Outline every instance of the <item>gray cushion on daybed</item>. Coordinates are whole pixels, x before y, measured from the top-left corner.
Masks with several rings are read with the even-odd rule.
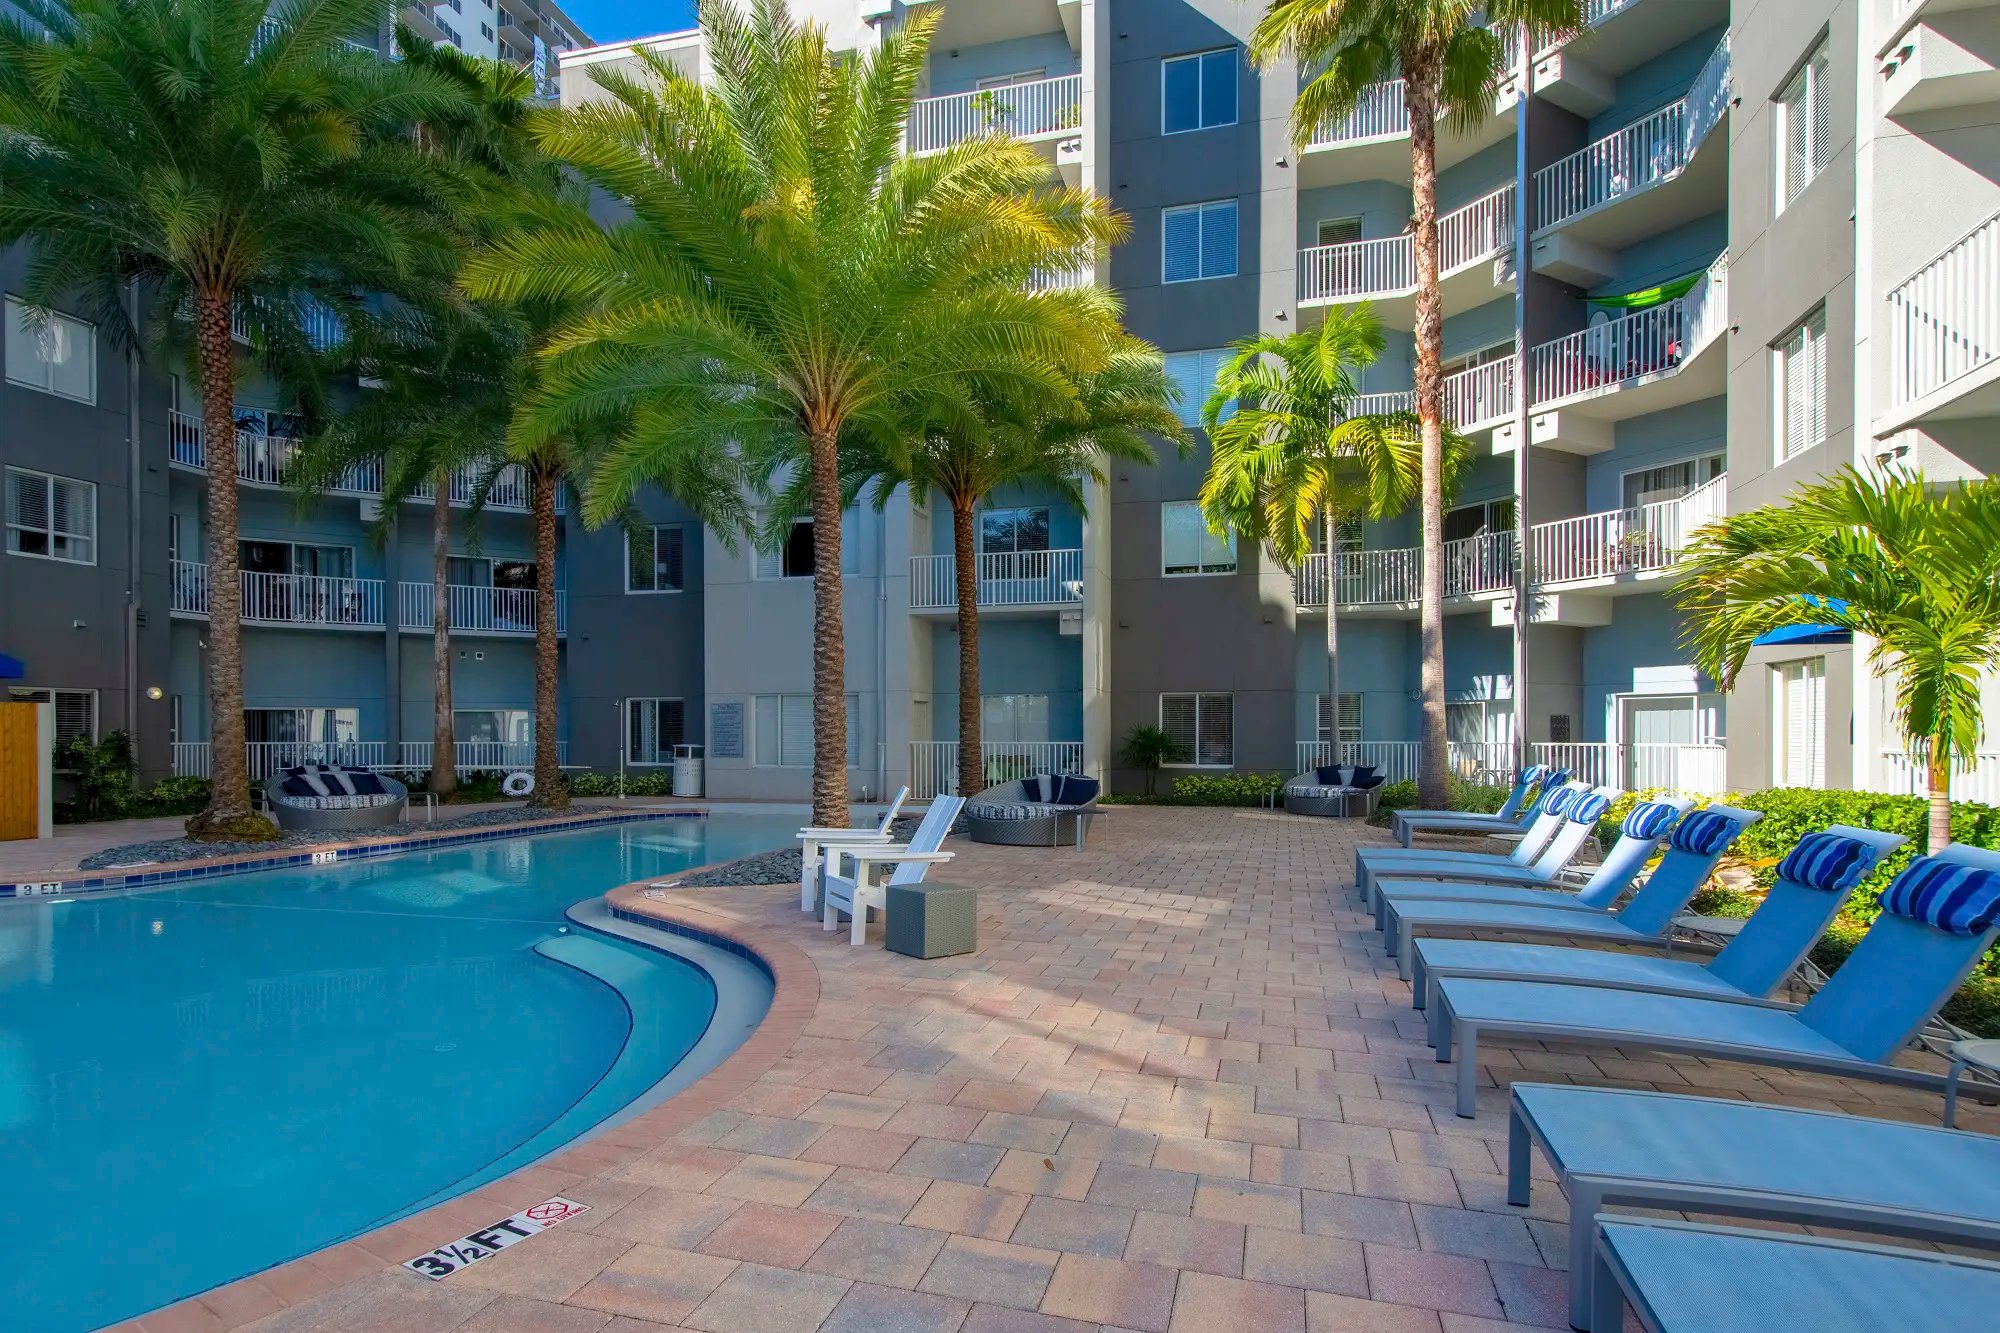
[[[985,802],[975,801],[967,804],[964,813],[971,818],[1005,820],[1022,820],[1031,819],[1049,813],[1050,807],[1046,805],[1015,802]]]

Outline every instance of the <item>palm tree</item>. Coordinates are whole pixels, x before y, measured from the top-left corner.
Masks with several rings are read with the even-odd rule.
[[[1929,809],[1928,848],[1934,853],[1949,844],[1951,764],[1975,758],[1982,735],[1981,683],[2000,667],[2000,479],[1933,485],[1920,474],[1867,476],[1850,468],[1794,492],[1784,502],[1721,518],[1697,533],[1681,562],[1673,594],[1690,622],[1685,638],[1704,670],[1727,690],[1734,688],[1755,641],[1773,630],[1805,625],[1845,628],[1871,638],[1870,660],[1878,676],[1894,677],[1894,712],[1912,756],[1925,764]]]
[[[1337,610],[1340,581],[1340,527],[1362,519],[1384,520],[1406,511],[1423,491],[1423,436],[1417,419],[1409,413],[1350,415],[1358,375],[1378,359],[1385,341],[1381,325],[1367,305],[1330,311],[1318,329],[1256,336],[1237,342],[1202,413],[1213,456],[1199,496],[1210,527],[1266,543],[1279,560],[1296,569],[1320,540],[1327,555],[1326,658],[1334,762],[1339,762],[1339,667]],[[1448,428],[1443,432],[1444,486],[1451,491],[1470,456],[1468,442]]]
[[[1349,114],[1372,85],[1400,75],[1411,135],[1415,312],[1415,413],[1421,426],[1423,455],[1421,620],[1423,725],[1419,780],[1420,803],[1441,806],[1446,802],[1447,748],[1443,635],[1445,462],[1442,374],[1443,313],[1437,221],[1437,126],[1442,116],[1454,130],[1469,129],[1488,115],[1505,68],[1505,49],[1495,30],[1514,27],[1543,36],[1577,31],[1584,24],[1582,0],[1273,0],[1248,43],[1252,59],[1265,67],[1287,53],[1312,74],[1294,105],[1291,134],[1301,149],[1325,121]]]
[[[813,822],[828,827],[848,824],[842,623],[839,448],[854,437],[892,438],[908,421],[971,413],[965,383],[975,371],[1044,383],[1103,366],[1111,351],[1106,318],[1117,303],[1094,286],[1030,294],[1023,286],[1035,270],[1074,274],[1124,230],[1101,199],[1049,184],[1048,167],[1028,146],[984,136],[921,158],[902,154],[902,135],[936,16],[911,17],[873,52],[851,59],[830,49],[823,29],[795,22],[781,0],[756,0],[748,15],[728,0],[706,0],[700,11],[712,81],[698,83],[652,52],[639,52],[644,78],[594,70],[608,98],[539,123],[539,143],[630,211],[610,226],[544,227],[497,246],[470,265],[467,284],[474,295],[507,298],[575,295],[593,306],[559,331],[516,437],[523,448],[570,431],[582,420],[622,413],[626,428],[586,480],[585,518],[600,522],[644,483],[671,468],[670,456],[690,437],[728,436],[759,467],[803,476],[809,490],[815,565],[813,643]]]
[[[442,111],[457,95],[430,74],[349,49],[343,39],[373,35],[381,12],[379,0],[301,0],[272,11],[259,0],[18,0],[27,22],[0,14],[0,247],[27,240],[35,248],[23,295],[41,307],[73,293],[105,330],[128,343],[141,339],[120,304],[131,284],[145,295],[152,342],[193,349],[209,475],[211,805],[188,823],[192,837],[272,837],[270,825],[250,812],[244,733],[233,399],[235,372],[232,326],[246,331],[252,351],[310,413],[325,409],[325,387],[307,319],[317,311],[355,312],[362,292],[398,291],[419,276],[449,272],[453,254],[444,222],[451,201],[440,178],[400,133],[403,123]]]

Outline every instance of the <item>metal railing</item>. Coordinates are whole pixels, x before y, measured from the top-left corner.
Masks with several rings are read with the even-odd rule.
[[[453,746],[455,770],[461,774],[474,771],[531,768],[534,762],[534,742],[457,741]],[[406,741],[398,746],[397,768],[417,773],[431,768],[435,745],[433,741]],[[558,763],[567,763],[568,742],[558,741]]]
[[[1415,604],[1420,596],[1421,547],[1342,551],[1339,564],[1339,601],[1342,606]],[[1514,541],[1511,533],[1490,533],[1446,543],[1444,550],[1445,596],[1457,597],[1502,591],[1512,587]],[[1294,572],[1295,605],[1301,608],[1323,607],[1326,603],[1328,560],[1324,553],[1308,556]]]
[[[246,742],[246,762],[252,782],[260,782],[289,768],[309,763],[333,765],[349,768],[375,768],[387,766],[387,743],[362,741],[334,742]],[[212,777],[212,748],[209,742],[176,742],[172,743],[172,770],[175,776]]]
[[[983,785],[990,786],[1042,773],[1081,773],[1083,766],[1083,746],[1081,742],[988,742],[981,745]],[[912,741],[910,790],[916,799],[957,794],[958,743],[954,741]]]
[[[1501,422],[1513,416],[1515,356],[1511,355],[1446,376],[1442,385],[1444,417],[1460,430],[1481,429]],[[1414,390],[1361,394],[1351,401],[1349,416],[1414,411]]]
[[[1569,770],[1575,780],[1633,791],[1661,789],[1702,796],[1720,796],[1726,789],[1726,746],[1721,740],[1699,743],[1540,743],[1529,746],[1531,762]]]
[[[978,598],[980,607],[1062,605],[1082,603],[1081,549],[1068,548],[1042,551],[990,552],[977,556]],[[953,609],[957,607],[956,557],[948,554],[910,556],[910,607],[918,610]]]
[[[383,628],[385,586],[383,580],[241,571],[241,620],[253,623],[358,628]],[[209,615],[212,586],[208,565],[176,559],[170,563],[171,610],[179,614]]]
[[[1532,402],[1538,408],[1557,400],[1613,392],[1633,381],[1673,372],[1727,328],[1727,255],[1718,258],[1694,288],[1675,300],[1627,314],[1533,347],[1530,354]]]
[[[1413,235],[1406,235],[1305,248],[1299,256],[1300,302],[1344,302],[1415,291],[1416,283]],[[1514,187],[1511,183],[1438,218],[1440,276],[1447,276],[1507,251],[1512,245],[1512,212]]]
[[[1537,586],[1666,571],[1676,563],[1694,532],[1723,515],[1726,498],[1726,473],[1676,499],[1621,510],[1589,514],[1535,525],[1531,530],[1532,568]]]
[[[1082,78],[1080,74],[1063,75],[989,89],[921,99],[913,104],[905,138],[908,151],[918,153],[937,151],[983,135],[1002,135],[1026,139],[1067,131],[1080,131],[1082,124]]]
[[[1026,290],[1034,292],[1078,289],[1094,285],[1096,278],[1094,264],[1075,269],[1037,269],[1032,271],[1025,285]]]
[[[1995,213],[1932,259],[1889,292],[1891,344],[1890,401],[1899,406],[1920,398],[2000,358],[2000,213]]]
[[[1953,764],[1950,793],[1953,801],[1969,801],[2000,805],[2000,751],[1979,751],[1971,763],[1960,761]],[[1879,755],[1876,789],[1888,793],[1922,796],[1927,794],[1928,775],[1923,757],[1896,750],[1884,750]]]
[[[537,624],[536,590],[479,585],[446,585],[449,625],[453,632],[513,635],[533,635]],[[398,585],[399,625],[406,630],[429,630],[433,624],[433,584],[426,582],[403,582]],[[566,590],[556,590],[557,634],[566,634]]]
[[[1330,741],[1301,741],[1295,743],[1295,771],[1299,772],[1325,765],[1369,765],[1391,782],[1415,781],[1420,764],[1420,742],[1413,741],[1351,741],[1342,743],[1337,761]],[[1452,773],[1467,780],[1506,781],[1511,771],[1511,746],[1505,742],[1448,743],[1446,764]]]
[[[1403,78],[1396,78],[1375,83],[1364,90],[1356,105],[1346,116],[1325,121],[1314,131],[1309,147],[1319,147],[1409,134],[1410,125]],[[1511,70],[1518,60],[1519,28],[1511,25],[1498,31],[1503,48],[1501,85],[1503,89],[1512,84]]]

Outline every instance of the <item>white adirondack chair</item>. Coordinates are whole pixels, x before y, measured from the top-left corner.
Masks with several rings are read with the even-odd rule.
[[[802,844],[801,886],[801,911],[810,913],[818,908],[817,881],[825,850],[834,845],[872,844],[885,846],[890,844],[892,827],[910,793],[907,785],[898,790],[876,828],[803,828],[797,835]]]
[[[844,911],[851,916],[850,945],[864,943],[868,910],[885,910],[887,885],[920,883],[931,865],[950,862],[955,854],[938,850],[964,806],[963,797],[934,797],[925,818],[907,845],[835,844],[828,846],[829,863],[825,872],[822,921],[824,931],[836,930],[838,914]],[[878,883],[879,870],[891,866],[893,871]]]

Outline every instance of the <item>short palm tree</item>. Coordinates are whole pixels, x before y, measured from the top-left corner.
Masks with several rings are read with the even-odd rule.
[[[451,268],[447,191],[401,131],[407,121],[443,110],[455,92],[425,72],[353,51],[342,39],[373,36],[381,11],[379,0],[298,0],[273,11],[261,0],[18,0],[27,23],[0,12],[0,246],[33,243],[24,295],[36,305],[79,299],[103,327],[124,338],[192,348],[207,455],[212,802],[188,824],[193,836],[265,838],[271,828],[251,814],[244,737],[233,395],[236,367],[231,326],[246,331],[253,353],[308,410],[324,407],[323,382],[306,320],[319,307],[353,312],[363,292],[393,291]],[[133,329],[120,300],[136,284],[150,313],[150,329]]]
[[[2000,668],[2000,479],[1934,485],[1919,474],[1879,477],[1845,469],[1831,478],[1797,490],[1783,502],[1722,518],[1697,533],[1680,564],[1673,595],[1688,620],[1686,639],[1702,666],[1726,690],[1734,687],[1755,641],[1774,630],[1803,625],[1829,625],[1869,636],[1875,673],[1894,680],[1893,708],[1912,755],[1925,765],[1929,810],[1928,847],[1934,852],[1949,844],[1951,765],[1975,759],[1982,735],[1981,682]]]
[[[948,414],[921,404],[960,395],[968,376],[1003,363],[1044,382],[1105,364],[1110,295],[1092,287],[1030,294],[1024,286],[1035,271],[1077,272],[1124,228],[1101,199],[1050,185],[1047,165],[1026,145],[982,136],[921,158],[904,155],[901,141],[936,16],[913,16],[872,52],[852,59],[831,49],[823,29],[794,21],[781,0],[701,5],[711,78],[699,83],[651,52],[639,52],[644,78],[595,71],[608,97],[542,122],[539,142],[629,211],[609,226],[542,227],[474,259],[466,281],[476,296],[576,298],[591,308],[559,331],[516,439],[524,448],[610,414],[623,417],[623,433],[585,481],[585,517],[600,520],[671,465],[670,456],[688,437],[732,437],[749,459],[804,475],[809,487],[815,569],[812,656],[814,709],[813,821],[828,827],[848,824],[838,452],[855,435],[890,439],[909,421]]]
[[[1366,305],[1329,311],[1321,326],[1285,335],[1261,334],[1236,343],[1202,415],[1211,443],[1211,462],[1199,496],[1210,527],[1266,543],[1279,560],[1296,569],[1320,543],[1327,555],[1325,639],[1333,762],[1339,762],[1339,698],[1338,603],[1341,580],[1340,529],[1345,523],[1391,518],[1407,510],[1423,491],[1423,435],[1413,414],[1352,414],[1357,377],[1377,360],[1386,343],[1381,324]],[[1468,442],[1447,427],[1442,435],[1445,489],[1449,494],[1470,455]]]
[[[1497,31],[1515,27],[1544,36],[1574,32],[1584,24],[1582,0],[1273,0],[1249,40],[1252,59],[1264,66],[1289,53],[1309,75],[1293,109],[1292,135],[1303,147],[1323,123],[1350,113],[1372,85],[1400,76],[1411,133],[1415,316],[1415,413],[1421,426],[1423,451],[1421,620],[1423,726],[1419,778],[1421,804],[1444,805],[1448,770],[1443,635],[1445,478],[1442,351],[1443,329],[1437,206],[1437,127],[1441,118],[1462,131],[1489,115],[1505,66],[1505,49]]]

